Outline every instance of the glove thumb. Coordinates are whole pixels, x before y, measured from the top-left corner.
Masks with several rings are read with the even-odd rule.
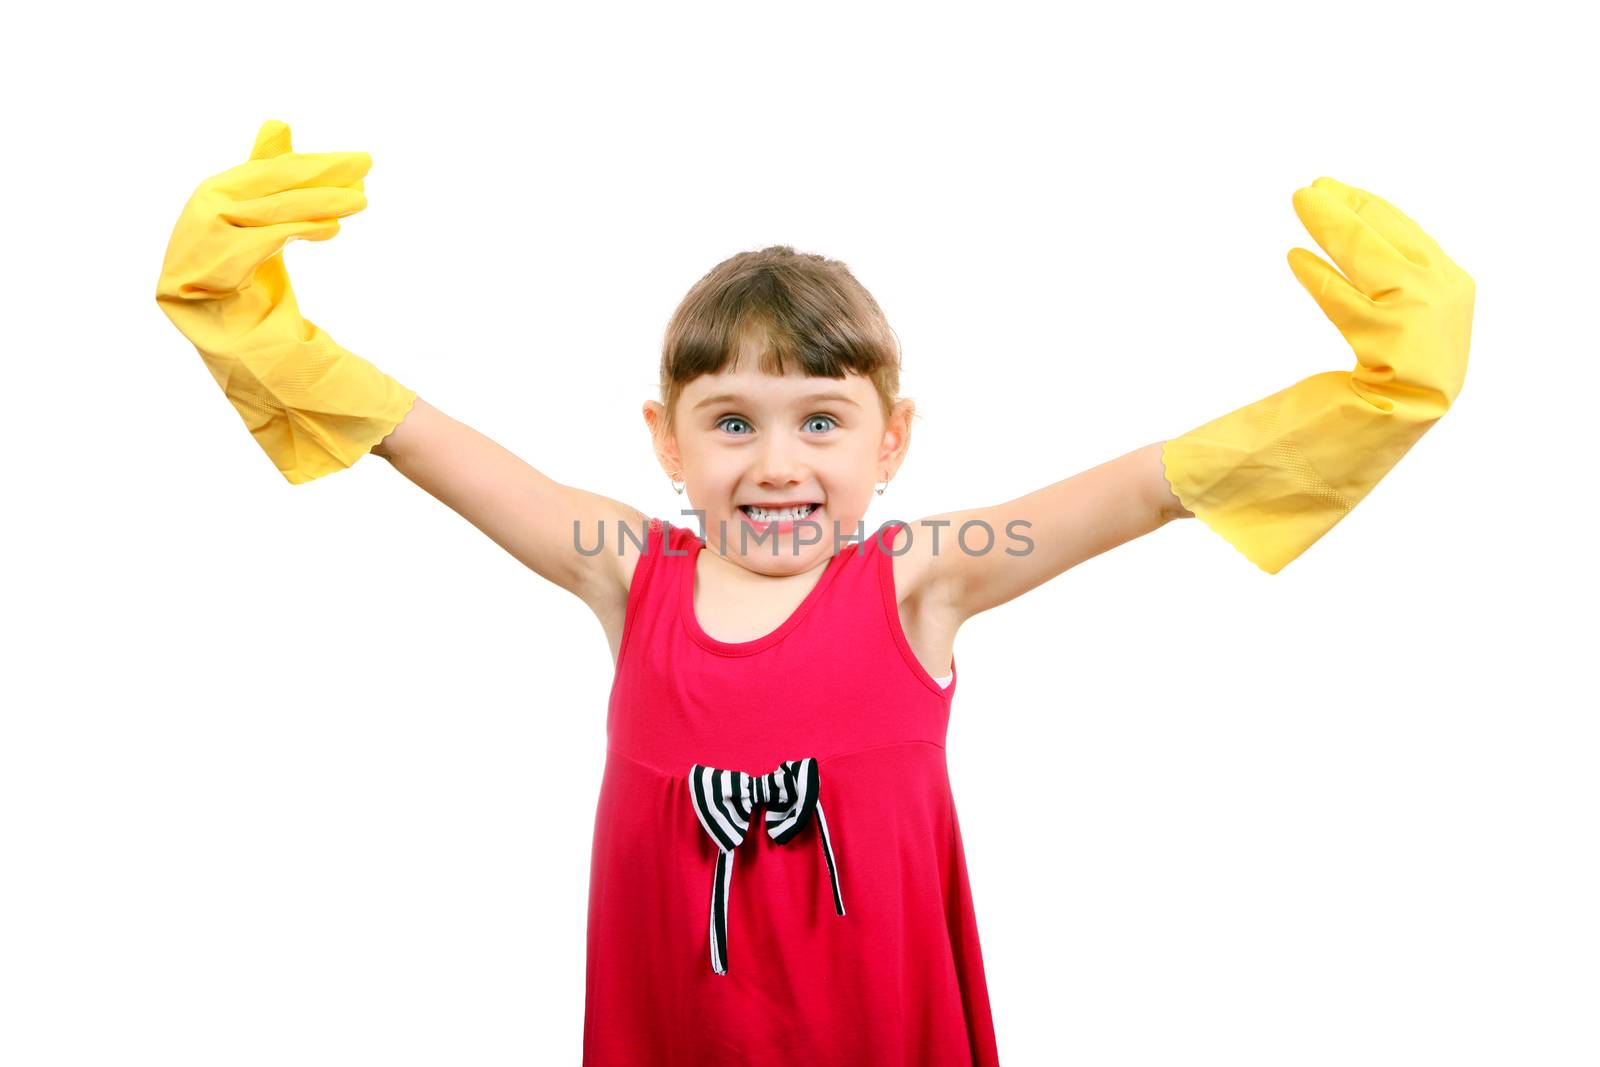
[[[1288,264],[1298,281],[1319,306],[1327,317],[1355,347],[1362,338],[1358,335],[1373,316],[1373,302],[1358,290],[1339,272],[1320,257],[1302,247],[1292,247],[1287,254]],[[1359,345],[1356,354],[1362,354]]]
[[[266,120],[258,131],[250,157],[251,160],[269,159],[283,154],[292,152],[290,127],[280,120]]]

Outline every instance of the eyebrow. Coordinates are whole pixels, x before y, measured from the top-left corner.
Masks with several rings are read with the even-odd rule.
[[[835,401],[845,403],[859,408],[860,404],[845,394],[834,391],[810,394],[798,399],[797,404],[810,404],[825,401]],[[706,398],[696,404],[692,410],[697,411],[701,408],[722,403],[744,403],[745,399],[742,395],[725,393]]]

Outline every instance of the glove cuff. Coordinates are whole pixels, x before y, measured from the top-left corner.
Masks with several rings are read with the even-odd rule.
[[[1350,372],[1331,372],[1317,375],[1163,443],[1162,460],[1165,478],[1183,506],[1269,575],[1277,573],[1347,515],[1440,416],[1447,406],[1436,391],[1395,391],[1369,399],[1369,391],[1358,391]]]

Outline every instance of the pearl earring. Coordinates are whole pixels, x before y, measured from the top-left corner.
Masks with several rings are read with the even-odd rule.
[[[683,493],[685,488],[686,482],[681,482],[677,480],[677,476],[683,473],[679,471],[669,475],[669,480],[675,492],[679,494]]]
[[[875,493],[879,495],[883,495],[888,483],[887,474],[884,481],[875,485]]]

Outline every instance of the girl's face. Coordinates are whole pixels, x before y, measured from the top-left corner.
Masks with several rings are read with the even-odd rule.
[[[690,507],[705,514],[683,516],[680,525],[696,528],[702,521],[707,547],[752,570],[775,577],[804,572],[827,559],[857,532],[878,483],[892,478],[908,447],[912,401],[900,401],[886,426],[877,392],[869,379],[850,373],[844,380],[739,370],[696,378],[679,395],[674,435],[657,449],[664,467],[684,483]],[[750,504],[782,509],[795,505],[815,505],[803,520],[790,527],[768,526],[748,513]],[[646,420],[654,432],[663,410],[657,401],[646,405]]]

